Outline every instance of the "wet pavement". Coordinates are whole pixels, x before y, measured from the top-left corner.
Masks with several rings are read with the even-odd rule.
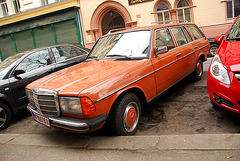
[[[193,83],[187,78],[183,80],[174,86],[169,90],[157,99],[147,106],[143,107],[142,116],[138,130],[135,136],[154,135],[174,135],[197,134],[231,134],[240,133],[240,118],[237,118],[222,111],[217,110],[213,108],[207,93],[207,72],[211,59],[208,59],[208,61],[204,63],[204,74],[202,79],[198,82]],[[32,118],[28,111],[17,117],[15,120],[7,129],[3,130],[0,134],[63,134],[67,133],[54,129],[50,129],[46,127],[35,122]],[[88,135],[107,135],[103,131],[99,131]]]

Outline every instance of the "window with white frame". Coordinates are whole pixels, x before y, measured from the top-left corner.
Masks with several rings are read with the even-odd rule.
[[[41,5],[44,6],[48,4],[49,4],[48,1],[49,0],[41,0]]]
[[[227,18],[233,18],[237,17],[240,13],[240,0],[228,0],[227,3]]]
[[[7,5],[6,0],[0,0],[0,17],[3,17],[8,16],[8,9]]]
[[[167,5],[163,2],[159,4],[157,8],[157,12],[158,22],[159,24],[163,24],[170,23],[171,22],[169,9]]]
[[[15,12],[15,13],[19,13],[20,11],[20,5],[19,0],[13,0],[13,4]]]
[[[191,19],[190,6],[187,0],[180,0],[177,5],[177,11],[178,21],[181,22],[191,22]]]

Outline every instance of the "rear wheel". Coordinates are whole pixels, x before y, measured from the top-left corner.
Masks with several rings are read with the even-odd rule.
[[[200,57],[196,65],[196,68],[193,73],[191,73],[190,77],[193,81],[197,81],[201,80],[203,73],[203,62],[201,58]]]
[[[121,136],[133,135],[135,134],[138,126],[141,115],[141,106],[140,102],[138,98],[135,94],[131,93],[127,93],[119,98],[115,104],[113,105],[111,113],[108,120],[110,125],[109,128],[111,128],[110,130],[112,131],[114,135],[123,135]]]
[[[0,103],[0,131],[7,127],[8,127],[9,123],[10,125],[11,117],[11,112],[7,105],[6,105],[2,103]]]

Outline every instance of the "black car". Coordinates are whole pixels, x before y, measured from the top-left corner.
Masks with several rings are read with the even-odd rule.
[[[25,92],[25,86],[31,82],[49,74],[67,67],[78,63],[86,59],[87,55],[90,50],[86,48],[81,47],[72,45],[56,45],[54,46],[44,47],[16,54],[6,59],[0,63],[0,131],[8,126],[13,116],[17,114],[26,109],[28,102]]]
[[[210,48],[208,56],[212,57],[213,56],[214,56],[217,51],[220,44],[216,43],[214,40],[215,37],[210,37],[212,38],[208,38],[208,40],[210,44]]]

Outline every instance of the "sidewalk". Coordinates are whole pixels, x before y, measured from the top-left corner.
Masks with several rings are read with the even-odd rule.
[[[240,161],[240,134],[212,134],[190,135],[173,135],[151,136],[130,136],[108,137],[73,135],[56,135],[10,134],[0,134],[0,161],[15,160],[73,160],[122,160],[129,160],[133,161],[146,160],[185,160],[200,160],[217,161],[221,160],[226,161]]]

